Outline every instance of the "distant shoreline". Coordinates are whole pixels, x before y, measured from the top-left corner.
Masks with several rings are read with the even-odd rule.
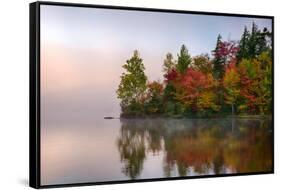
[[[108,116],[103,118],[108,120],[115,119],[223,119],[227,118],[246,119],[264,119],[269,118],[267,119],[272,119],[272,115],[270,114],[268,115],[224,115],[206,116],[182,116],[178,115],[173,116],[157,115],[149,115],[135,116],[129,115],[131,116],[126,115],[126,116],[114,117]]]

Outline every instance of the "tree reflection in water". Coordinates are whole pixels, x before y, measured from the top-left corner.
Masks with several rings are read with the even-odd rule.
[[[132,179],[136,179],[141,174],[146,157],[149,152],[153,155],[157,155],[160,151],[164,153],[163,172],[163,177],[199,175],[235,173],[254,172],[270,171],[272,167],[271,120],[247,119],[165,119],[121,119],[121,125],[120,134],[117,141],[118,149],[120,154],[121,162],[124,163],[123,173]],[[171,175],[176,172],[178,175]]]
[[[126,176],[130,176],[131,179],[135,179],[140,173],[142,169],[143,165],[143,162],[146,156],[145,145],[144,133],[145,131],[138,127],[131,127],[129,128],[125,126],[122,126],[121,129],[120,133],[120,137],[117,142],[120,155],[121,161],[125,163],[125,167],[123,168],[123,172]]]

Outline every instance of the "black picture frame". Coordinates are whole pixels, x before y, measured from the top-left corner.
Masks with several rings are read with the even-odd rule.
[[[267,174],[274,174],[274,16],[254,15],[241,14],[225,13],[209,12],[193,11],[181,10],[159,9],[151,8],[131,7],[119,6],[97,5],[74,3],[49,2],[45,1],[40,1],[38,2],[29,3],[29,12],[30,18],[29,29],[30,45],[29,54],[30,58],[29,95],[29,109],[30,107],[29,116],[29,186],[35,188],[50,188],[59,187],[82,186],[94,185],[109,184],[131,183],[140,182],[162,181],[171,180],[178,180],[200,178],[222,177]],[[49,5],[73,7],[79,7],[96,8],[140,11],[174,13],[178,13],[200,15],[206,15],[229,16],[236,17],[259,18],[271,19],[272,23],[272,85],[272,127],[273,125],[272,132],[272,167],[271,171],[228,174],[209,175],[197,176],[191,176],[167,178],[139,179],[135,180],[110,181],[98,182],[78,183],[50,185],[41,185],[40,180],[41,176],[40,175],[40,5]]]

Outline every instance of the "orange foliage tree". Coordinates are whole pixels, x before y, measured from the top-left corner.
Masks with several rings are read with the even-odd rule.
[[[205,74],[192,68],[188,68],[186,72],[180,76],[179,81],[179,82],[176,86],[176,91],[175,95],[176,99],[180,101],[185,107],[186,109],[190,109],[193,111],[204,111],[205,109],[218,110],[218,106],[214,103],[215,98],[215,94],[213,90],[216,84],[216,82],[211,74]]]
[[[234,107],[237,102],[240,95],[240,76],[235,63],[234,62],[226,66],[225,71],[225,73],[223,79],[223,83],[224,91],[225,103],[231,105],[232,109],[232,114],[234,114]]]

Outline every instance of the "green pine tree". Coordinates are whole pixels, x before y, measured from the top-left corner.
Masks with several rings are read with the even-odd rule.
[[[180,73],[184,73],[187,69],[191,63],[192,60],[187,48],[185,47],[187,46],[183,45],[181,47],[180,54],[178,54],[178,61],[176,65],[177,72],[178,70]]]
[[[244,31],[242,35],[241,39],[239,43],[239,50],[237,54],[237,59],[239,63],[243,58],[248,58],[249,56],[249,48],[248,46],[250,34],[246,26],[245,25]]]
[[[213,63],[213,72],[214,78],[219,79],[221,79],[223,77],[224,73],[224,65],[225,61],[224,57],[220,55],[219,50],[220,52],[220,45],[222,42],[222,36],[219,34],[217,38],[217,41],[216,46],[214,50],[212,52],[214,56]]]

